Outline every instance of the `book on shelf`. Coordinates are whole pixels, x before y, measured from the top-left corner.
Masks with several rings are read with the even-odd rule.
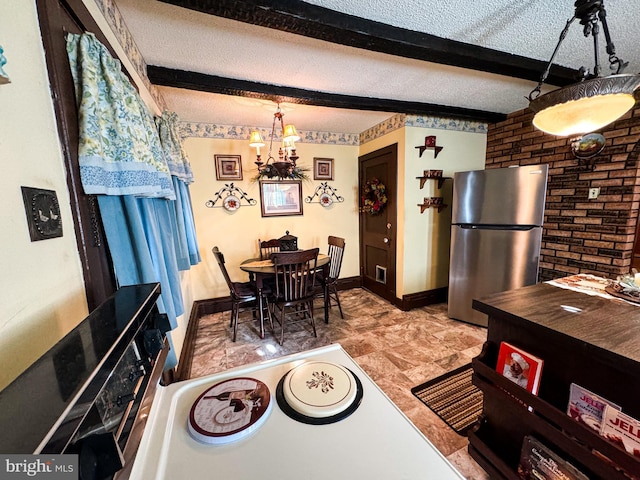
[[[496,371],[508,379],[526,389],[533,394],[537,395],[539,387],[543,364],[543,359],[537,357],[507,342],[502,341],[500,345],[496,367]]]
[[[607,404],[604,409],[600,431],[600,435],[617,445],[624,450],[640,459],[640,421]]]
[[[588,477],[574,466],[551,449],[532,436],[524,436],[519,465],[517,470],[520,478],[524,480],[588,480]]]
[[[608,405],[620,412],[621,407],[575,383],[570,384],[570,395],[567,413],[570,417],[600,433],[604,409]]]

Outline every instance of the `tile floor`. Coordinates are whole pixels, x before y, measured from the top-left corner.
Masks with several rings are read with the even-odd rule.
[[[229,312],[208,315],[200,318],[190,373],[191,378],[215,373],[229,368],[339,342],[343,347],[405,414],[468,480],[487,480],[488,476],[467,453],[468,439],[454,432],[428,408],[410,393],[411,388],[468,362],[479,353],[486,336],[486,329],[449,319],[446,312],[446,304],[439,304],[403,312],[384,300],[362,289],[354,289],[339,292],[345,318],[341,320],[337,306],[331,309],[329,325],[322,321],[321,301],[317,303],[316,327],[318,336],[314,338],[308,320],[286,324],[284,345],[280,346],[268,326],[264,341],[260,339],[258,322],[254,321],[249,312],[240,320],[236,343],[232,342],[229,324]]]

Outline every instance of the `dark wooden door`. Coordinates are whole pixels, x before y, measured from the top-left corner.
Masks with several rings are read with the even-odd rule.
[[[396,301],[396,226],[397,204],[396,198],[397,186],[397,144],[395,144],[359,157],[359,191],[361,193],[366,182],[376,178],[385,185],[388,202],[380,214],[374,215],[360,212],[360,268],[363,287],[393,303]]]
[[[93,310],[114,293],[116,286],[111,260],[107,249],[100,215],[95,196],[85,194],[81,183],[78,156],[78,122],[74,88],[66,50],[65,33],[93,32],[100,41],[107,45],[106,41],[81,0],[36,0],[54,106],[67,174],[67,181],[79,255],[82,264],[86,295],[89,311]]]

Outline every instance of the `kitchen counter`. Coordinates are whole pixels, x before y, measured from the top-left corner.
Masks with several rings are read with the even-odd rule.
[[[473,308],[490,316],[498,314],[509,319],[514,328],[527,328],[530,322],[546,329],[563,334],[579,343],[588,344],[590,348],[595,348],[615,355],[634,362],[640,362],[640,307],[617,299],[609,299],[557,287],[542,283],[535,285],[490,295],[473,301]]]
[[[477,430],[469,434],[469,453],[493,478],[515,480],[525,436],[532,435],[552,450],[585,473],[589,478],[607,480],[628,478],[618,468],[637,474],[640,470],[640,460],[598,434],[590,426],[567,415],[571,385],[575,383],[620,406],[624,414],[640,419],[640,306],[613,297],[609,298],[548,284],[539,284],[490,295],[473,302],[475,308],[488,315],[487,340],[480,355],[473,359],[474,372],[473,381],[484,393],[482,420]],[[496,368],[500,342],[507,342],[543,360],[539,392],[534,395],[504,377]],[[603,455],[612,461],[603,461]]]
[[[229,370],[222,373],[159,387],[131,475],[131,479],[222,478],[252,479],[260,478],[285,480],[314,479],[350,480],[362,478],[381,479],[464,479],[451,464],[384,394],[367,375],[337,343],[329,346]],[[287,416],[276,403],[265,423],[249,436],[228,444],[214,445],[199,442],[189,435],[187,424],[190,410],[199,395],[216,383],[234,377],[251,377],[263,382],[269,387],[274,403],[277,383],[292,368],[308,360],[334,363],[346,367],[361,381],[363,396],[361,404],[351,415],[335,423],[320,425],[301,423]]]

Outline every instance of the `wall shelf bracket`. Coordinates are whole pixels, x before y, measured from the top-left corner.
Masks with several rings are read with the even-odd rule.
[[[420,208],[420,214],[424,213],[425,210],[431,208],[436,208],[439,214],[443,209],[447,207],[448,205],[442,203],[442,197],[433,197],[431,198],[424,198],[423,204],[417,204]]]
[[[426,136],[425,139],[424,145],[421,145],[414,147],[419,150],[419,157],[423,157],[422,156],[425,150],[429,149],[434,150],[434,157],[435,159],[443,148],[442,146],[436,146],[436,136],[431,136]]]

